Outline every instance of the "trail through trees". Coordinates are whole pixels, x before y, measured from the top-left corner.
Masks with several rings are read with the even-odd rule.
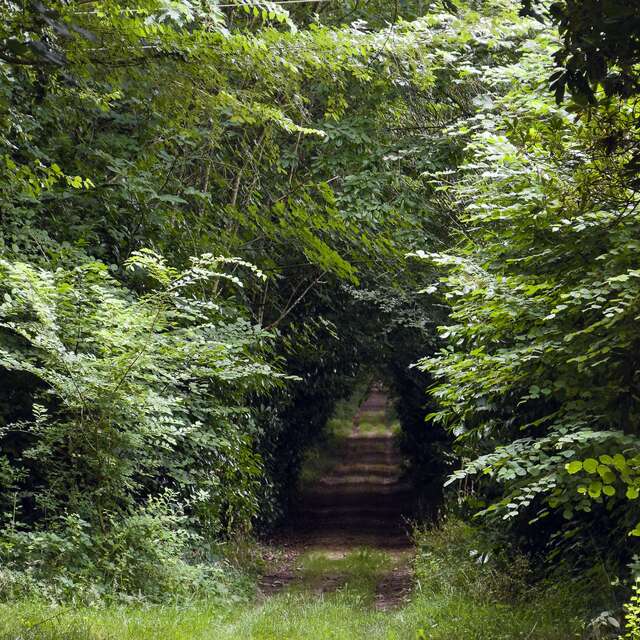
[[[290,587],[310,588],[319,594],[337,590],[347,582],[348,575],[329,562],[326,572],[307,577],[300,565],[300,558],[305,554],[323,556],[330,561],[345,560],[350,554],[384,551],[389,560],[389,568],[375,584],[375,607],[383,610],[400,604],[410,592],[412,581],[410,563],[412,546],[408,530],[414,499],[412,487],[403,476],[402,460],[394,434],[389,427],[387,415],[388,397],[382,389],[375,387],[355,416],[351,433],[341,441],[328,472],[302,490],[299,505],[289,524],[275,540],[283,552],[260,582],[264,594],[269,595]]]

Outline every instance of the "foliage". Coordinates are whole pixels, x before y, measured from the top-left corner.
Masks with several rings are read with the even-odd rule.
[[[265,2],[238,3],[238,8],[206,3],[113,0],[96,7],[59,2],[6,5],[0,30],[0,158],[0,251],[4,293],[0,401],[0,475],[4,552],[17,568],[94,584],[107,591],[163,593],[173,579],[148,570],[202,560],[220,536],[244,536],[254,526],[266,527],[281,516],[307,447],[324,427],[338,398],[348,396],[361,362],[393,357],[409,333],[414,358],[434,328],[430,309],[406,292],[421,280],[425,267],[407,262],[406,252],[447,231],[421,194],[429,188],[425,170],[446,165],[457,151],[437,130],[443,119],[454,118],[468,107],[475,84],[452,64],[460,38],[475,37],[481,57],[493,19],[470,15],[482,24],[473,37],[446,13],[380,30],[342,22],[336,13],[324,24],[299,9],[300,29],[284,8]],[[501,57],[513,47],[492,37],[490,46]],[[55,559],[61,548],[72,559],[67,568]],[[160,539],[167,557],[153,555]],[[420,152],[426,139],[433,153]],[[127,539],[132,553],[121,554]]]
[[[640,600],[638,583],[637,580],[633,587],[633,595],[630,600],[630,602],[625,605],[626,614],[625,619],[625,627],[627,632],[625,636],[629,640],[637,640],[640,636]]]
[[[596,102],[598,88],[602,88],[607,96],[631,97],[639,92],[637,65],[640,61],[640,8],[637,3],[618,0],[603,2],[599,0],[560,0],[547,6],[539,0],[521,0],[524,14],[550,18],[558,27],[562,41],[561,48],[554,53],[553,58],[558,69],[551,76],[551,85],[558,101],[562,102],[566,88],[571,91],[573,98],[583,105]]]
[[[418,481],[429,497],[439,493],[439,478],[452,465],[451,439],[465,466],[454,475],[473,488],[467,504],[511,528],[536,548],[551,540],[592,558],[613,549],[617,566],[631,559],[640,520],[637,377],[637,170],[638,122],[633,101],[637,40],[620,38],[634,26],[635,8],[616,13],[595,43],[587,38],[598,16],[567,0],[552,7],[565,42],[551,69],[557,38],[536,20],[519,18],[516,1],[367,4],[345,2],[291,8],[257,0],[222,3],[146,0],[77,4],[54,0],[46,5],[7,3],[0,32],[0,497],[5,594],[16,594],[30,581],[54,599],[84,591],[161,599],[165,593],[214,593],[221,573],[211,568],[221,539],[272,526],[283,514],[309,445],[317,442],[337,403],[357,388],[359,372],[377,370],[399,397],[397,410]],[[558,99],[565,85],[577,96],[606,96],[588,112],[553,102],[540,83],[554,72]],[[427,400],[422,392],[435,378],[437,385]],[[408,366],[426,353],[420,370]]]
[[[248,392],[267,390],[279,376],[262,359],[266,337],[209,293],[206,299],[194,294],[228,280],[235,287],[242,282],[222,269],[243,266],[242,261],[202,256],[182,273],[170,268],[152,252],[140,252],[126,261],[136,277],[152,280],[147,294],[137,296],[114,280],[104,265],[95,261],[51,272],[20,262],[0,261],[3,294],[1,363],[8,372],[19,375],[33,391],[33,419],[20,419],[3,427],[2,461],[5,476],[2,556],[6,567],[25,565],[35,572],[52,571],[72,589],[86,571],[99,573],[104,588],[131,593],[148,589],[176,591],[159,572],[173,571],[187,549],[212,542],[223,528],[248,528],[263,489],[258,483],[262,466],[251,449],[252,421],[241,404]]]
[[[460,211],[464,229],[450,252],[419,254],[445,272],[442,280],[431,285],[451,306],[450,320],[441,330],[442,350],[422,363],[440,382],[432,391],[440,406],[432,417],[455,433],[463,466],[451,479],[478,479],[469,504],[521,534],[539,548],[544,541],[559,544],[554,553],[571,551],[592,564],[604,557],[619,571],[636,546],[628,536],[640,518],[636,503],[637,407],[637,306],[636,249],[638,193],[626,166],[638,139],[633,102],[617,97],[584,118],[541,93],[539,79],[545,75],[554,40],[543,31],[523,45],[524,56],[517,64],[478,71],[487,88],[477,114],[449,130],[466,141],[466,159],[455,177],[434,173],[434,181]],[[521,521],[535,525],[526,533]]]
[[[415,534],[419,556],[416,562],[416,578],[422,592],[455,594],[461,592],[468,593],[477,598],[479,604],[496,601],[517,601],[525,598],[531,589],[532,573],[529,560],[516,552],[511,556],[503,549],[496,549],[482,532],[465,523],[454,518],[446,518],[436,527],[427,525],[424,529],[417,529]]]

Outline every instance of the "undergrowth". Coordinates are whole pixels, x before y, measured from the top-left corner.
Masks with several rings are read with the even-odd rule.
[[[391,556],[381,551],[360,550],[337,559],[313,553],[303,558],[302,565],[308,590],[296,588],[258,603],[237,600],[192,602],[181,606],[123,605],[100,608],[63,608],[32,601],[0,606],[0,639],[5,640],[176,640],[302,640],[331,638],[337,640],[517,640],[553,640],[609,638],[607,629],[597,629],[588,622],[598,611],[594,596],[600,597],[607,587],[594,585],[591,595],[580,591],[570,584],[532,584],[530,563],[524,558],[512,555],[487,553],[477,530],[452,518],[436,528],[422,530],[416,533],[415,590],[406,606],[390,611],[377,611],[373,606],[374,586],[390,565]],[[320,595],[313,591],[313,583],[325,572],[346,574],[346,583],[334,593]]]

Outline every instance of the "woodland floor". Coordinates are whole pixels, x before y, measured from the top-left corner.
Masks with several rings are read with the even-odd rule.
[[[374,389],[354,418],[352,431],[339,441],[331,456],[329,468],[309,486],[303,487],[298,508],[286,527],[272,542],[276,552],[271,555],[269,571],[262,576],[259,586],[263,597],[268,597],[289,588],[306,589],[318,595],[335,591],[349,582],[349,557],[375,555],[384,559],[385,568],[381,568],[374,585],[374,604],[376,609],[385,610],[401,605],[408,597],[412,588],[412,545],[408,533],[408,520],[412,514],[413,492],[409,483],[403,479],[401,457],[387,417],[388,398],[382,390]]]

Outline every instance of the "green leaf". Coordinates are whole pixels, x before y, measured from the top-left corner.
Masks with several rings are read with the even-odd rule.
[[[600,464],[597,469],[598,473],[605,483],[611,484],[611,483],[615,482],[616,478],[615,474],[611,470],[607,465]]]
[[[601,495],[602,487],[602,483],[599,481],[594,481],[589,484],[588,489],[589,496],[593,498],[597,498]]]
[[[587,458],[583,463],[583,467],[586,472],[592,474],[596,473],[598,466],[598,461],[593,458]]]
[[[622,454],[618,453],[613,456],[613,466],[620,471],[624,470],[626,467],[626,460],[625,458]]]
[[[582,470],[583,466],[582,462],[578,460],[575,460],[565,465],[565,467],[569,474],[575,474]]]

